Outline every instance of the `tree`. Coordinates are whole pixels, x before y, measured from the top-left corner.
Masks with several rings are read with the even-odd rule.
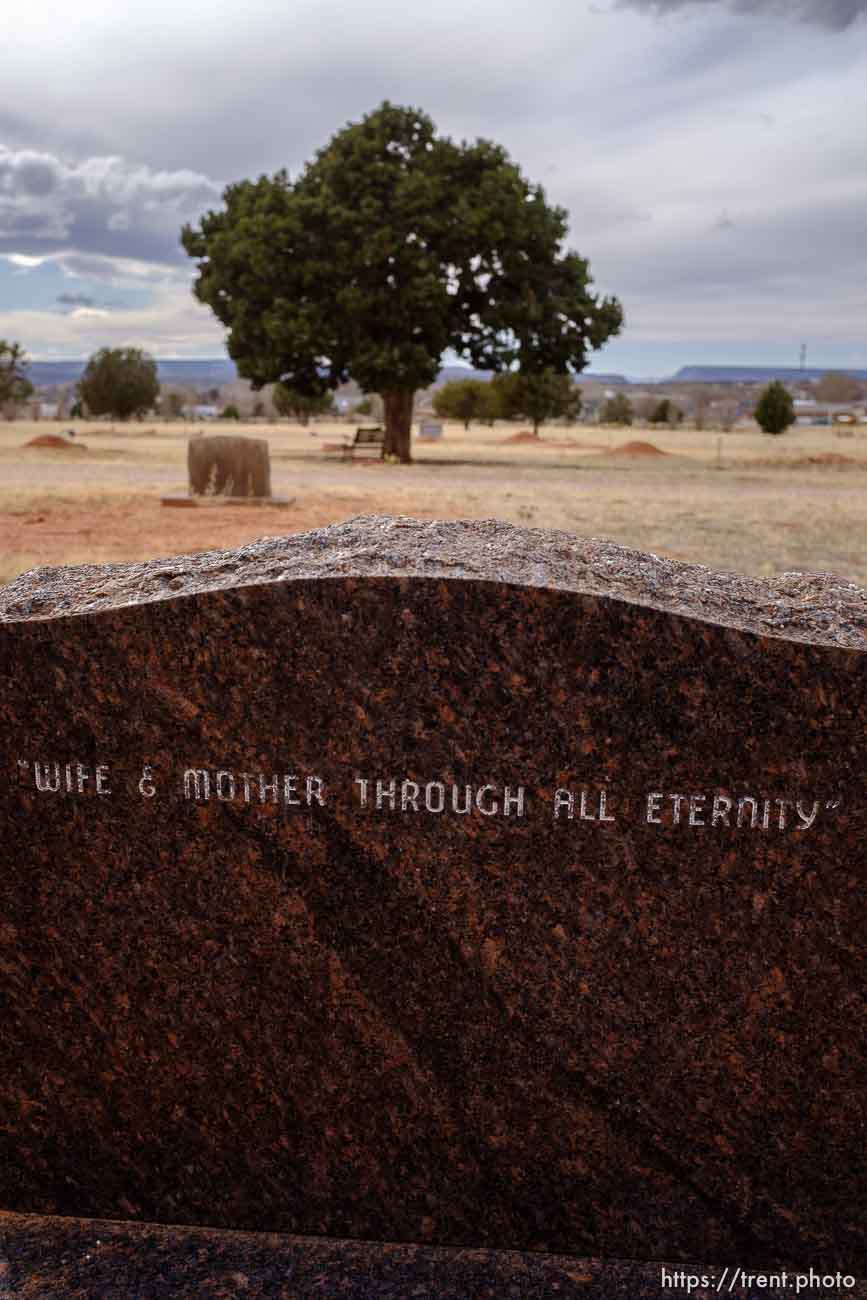
[[[0,340],[0,402],[12,401],[17,402],[26,400],[34,392],[33,387],[26,374],[29,361],[24,349],[17,343]]]
[[[502,409],[499,396],[492,381],[480,382],[480,391],[477,404],[476,419],[487,424],[492,427],[496,420],[502,417]]]
[[[822,376],[815,388],[815,396],[816,400],[823,403],[838,404],[846,404],[858,401],[861,396],[862,387],[858,380],[845,372],[828,372]]]
[[[103,348],[91,357],[77,386],[78,396],[92,415],[108,414],[119,419],[127,419],[133,415],[142,413],[155,406],[159,393],[156,362],[140,348]]]
[[[485,140],[459,144],[436,134],[433,122],[420,110],[385,104],[337,133],[292,182],[285,171],[231,185],[223,193],[225,207],[182,229],[182,246],[198,262],[194,294],[210,306],[228,331],[228,349],[240,372],[257,388],[278,380],[308,396],[320,396],[352,378],[366,392],[381,394],[385,413],[385,452],[408,462],[414,393],[435,381],[443,352],[449,348],[478,368],[500,371],[517,363],[523,371],[581,371],[590,354],[620,330],[623,317],[618,300],[593,295],[587,261],[563,247],[567,226],[566,210],[548,205],[542,187],[531,185],[501,147]]]
[[[442,418],[461,421],[465,429],[469,428],[471,420],[479,418],[484,402],[484,398],[488,385],[476,379],[448,381],[435,391],[433,397],[433,408],[435,413]]]
[[[558,374],[550,367],[538,372],[507,372],[495,376],[491,383],[498,396],[498,407],[504,418],[522,416],[532,421],[534,436],[538,436],[539,425],[551,418],[576,418],[581,408],[581,393],[569,374]]]
[[[160,397],[160,410],[163,415],[170,419],[178,419],[182,417],[185,400],[184,394],[176,390],[162,390]]]
[[[234,404],[227,404],[221,412],[219,418],[229,420],[240,421],[240,413],[238,407]]]
[[[274,385],[272,397],[273,404],[279,415],[296,419],[306,427],[311,417],[330,413],[333,409],[333,397],[327,392],[320,396],[309,396],[280,382]]]
[[[613,424],[632,425],[633,411],[631,403],[625,394],[619,393],[606,401],[602,409],[601,416],[602,422],[606,424]]]
[[[783,433],[795,420],[795,412],[792,396],[780,381],[776,380],[768,384],[761,394],[754,412],[754,416],[760,426],[766,433],[775,435]]]
[[[654,424],[662,424],[671,425],[676,424],[682,419],[682,413],[678,407],[668,398],[664,398],[658,402],[650,416],[650,422]]]

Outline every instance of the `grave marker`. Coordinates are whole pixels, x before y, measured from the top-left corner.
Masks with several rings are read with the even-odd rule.
[[[411,1242],[766,1266],[776,1261],[867,1274],[867,1065],[864,1026],[865,735],[867,731],[867,592],[825,574],[742,579],[571,536],[498,524],[366,519],[231,550],[139,564],[37,571],[0,590],[0,714],[5,742],[0,779],[0,998],[4,1011],[0,1204],[5,1210]]]

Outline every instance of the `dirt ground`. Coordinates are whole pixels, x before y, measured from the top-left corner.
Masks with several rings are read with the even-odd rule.
[[[727,433],[582,426],[545,428],[539,441],[520,436],[520,424],[464,428],[448,423],[440,444],[414,443],[415,465],[394,467],[369,458],[346,464],[325,447],[352,435],[347,424],[200,426],[202,432],[241,432],[270,440],[274,494],[290,499],[286,509],[216,505],[181,509],[162,506],[161,497],[186,493],[186,443],[192,431],[190,425],[118,425],[75,423],[75,440],[63,438],[64,425],[44,421],[0,424],[0,583],[36,566],[143,559],[235,546],[264,535],[302,531],[362,514],[399,514],[422,518],[491,518],[615,540],[621,544],[722,569],[762,575],[794,570],[827,571],[867,586],[867,428],[842,437],[833,429],[797,428],[776,439],[751,431]],[[32,438],[59,437],[70,447],[27,447]]]

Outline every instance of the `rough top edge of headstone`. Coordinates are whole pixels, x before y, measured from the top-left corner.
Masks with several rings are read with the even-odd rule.
[[[519,527],[499,520],[421,521],[409,517],[361,516],[303,533],[265,537],[241,547],[134,563],[37,568],[24,573],[0,591],[0,622],[51,620],[221,590],[290,581],[352,577],[401,577],[498,582],[521,587],[546,588],[614,599],[766,636],[867,651],[867,590],[834,575],[823,573],[786,573],[764,580],[646,554],[599,538],[582,538],[569,532]]]

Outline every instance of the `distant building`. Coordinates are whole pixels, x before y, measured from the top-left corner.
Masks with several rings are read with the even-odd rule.
[[[867,412],[856,405],[840,403],[827,403],[821,404],[809,399],[794,401],[796,424],[800,426],[815,426],[852,425],[867,421]]]
[[[218,406],[207,404],[193,404],[182,407],[182,414],[185,419],[200,420],[209,420],[219,418],[220,412]]]

